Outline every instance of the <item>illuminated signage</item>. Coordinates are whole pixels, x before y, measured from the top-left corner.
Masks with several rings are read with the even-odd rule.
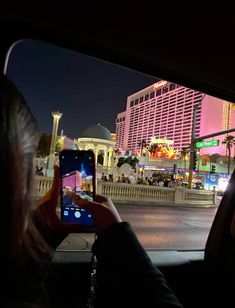
[[[175,142],[173,140],[169,140],[165,138],[160,138],[152,137],[151,139],[151,143],[149,144],[164,144],[171,145]]]
[[[204,141],[196,142],[196,147],[197,149],[206,147],[217,146],[219,145],[219,140],[210,140],[208,141]]]
[[[161,87],[167,84],[167,81],[162,81],[164,80],[160,81],[156,83],[153,85],[154,89]]]

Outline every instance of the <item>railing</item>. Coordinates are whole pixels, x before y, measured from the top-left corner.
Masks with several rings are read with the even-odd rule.
[[[217,192],[215,191],[198,190],[182,188],[178,188],[175,192],[175,203],[178,204],[186,204],[203,205],[207,206],[208,205],[216,205],[217,203]]]
[[[97,189],[97,193],[102,195],[109,196],[112,200],[117,201],[152,201],[157,202],[155,201],[168,202],[174,202],[174,198],[175,190],[173,189],[161,187],[141,185],[138,184],[136,185],[120,183],[98,182]]]
[[[106,182],[98,181],[97,184],[97,193],[106,196],[110,197],[113,201],[124,202],[132,202],[144,204],[148,203],[163,204],[173,204],[184,205],[189,204],[193,205],[210,206],[216,205],[216,192],[212,191],[196,190],[178,187],[174,188],[170,188],[154,186],[148,186],[144,185]],[[37,200],[46,194],[45,193],[51,188],[53,177],[35,176],[35,196]]]
[[[39,199],[45,195],[50,189],[52,185],[53,179],[52,177],[40,176],[35,176],[35,180],[34,184],[35,190],[35,195],[36,199]]]

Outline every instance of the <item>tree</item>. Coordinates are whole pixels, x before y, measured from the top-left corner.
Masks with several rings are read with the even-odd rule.
[[[127,158],[121,157],[119,159],[117,166],[120,167],[125,163],[129,164],[132,168],[135,168],[136,166],[139,162],[138,158],[136,157],[133,158],[132,156],[128,156]]]
[[[220,158],[221,160],[222,156],[220,154],[216,153],[212,154],[210,156],[210,162],[213,163],[217,163]]]
[[[136,156],[132,159],[131,164],[134,168],[135,166],[135,165],[139,163],[139,160]]]
[[[111,158],[111,160],[112,164],[111,162],[112,166],[114,164],[116,166],[118,162],[119,158],[119,156],[121,153],[118,148],[115,148],[113,152]]]
[[[157,144],[152,144],[151,147],[150,145],[148,150],[151,155],[150,156],[154,157],[154,153],[155,153],[158,147]]]
[[[37,150],[37,156],[45,157],[49,155],[50,151],[51,138],[51,134],[46,133],[42,133],[40,137],[40,138]]]
[[[64,136],[60,136],[59,138],[58,136],[56,143],[55,152],[58,153],[63,149],[64,145]]]
[[[228,161],[228,174],[230,174],[231,157],[231,151],[232,147],[235,143],[235,137],[231,135],[227,135],[223,141],[222,140],[222,144],[225,144],[226,145],[226,149]]]
[[[121,167],[122,163],[123,165],[126,158],[124,157],[119,157],[117,165],[117,167]]]
[[[184,169],[186,169],[186,156],[188,152],[187,152],[186,148],[183,147],[181,151],[180,152],[182,160],[183,158],[184,164]]]
[[[119,149],[117,148],[115,148],[114,151],[117,155],[120,155],[121,153]]]
[[[147,144],[145,140],[143,138],[142,140],[138,142],[138,146],[140,147],[140,156],[142,156],[142,154],[143,148],[147,146]]]

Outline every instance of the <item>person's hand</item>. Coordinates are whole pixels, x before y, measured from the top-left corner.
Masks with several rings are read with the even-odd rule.
[[[118,223],[122,221],[120,216],[117,210],[112,202],[110,198],[98,195],[95,196],[95,200],[93,202],[91,201],[86,200],[82,199],[77,195],[73,192],[70,191],[66,193],[71,196],[76,204],[80,206],[82,208],[88,211],[92,214],[94,222],[94,227],[95,233],[98,233],[104,230],[110,226],[114,224]]]
[[[56,211],[59,198],[60,194],[60,187],[61,183],[60,176],[60,171],[58,166],[54,166],[54,177],[51,189],[49,190],[40,202],[35,211],[36,218],[38,219],[40,223],[58,232],[67,234],[70,233],[76,233],[80,232],[84,233],[91,232],[95,232],[91,227],[86,227],[80,224],[76,223],[64,223],[58,216]]]

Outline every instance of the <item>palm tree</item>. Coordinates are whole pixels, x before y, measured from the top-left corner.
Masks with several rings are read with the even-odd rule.
[[[188,152],[187,152],[186,148],[183,147],[181,151],[180,150],[181,156],[182,159],[183,157],[184,165],[184,169],[186,169],[186,156]]]
[[[138,146],[140,147],[140,156],[142,156],[142,151],[144,147],[146,147],[147,144],[145,140],[143,138],[142,140],[138,142]]]
[[[149,146],[148,150],[150,154],[150,157],[153,157],[155,150],[156,152],[157,146],[156,144],[151,144],[153,145]]]
[[[230,174],[231,157],[231,151],[232,147],[235,143],[235,137],[231,135],[227,135],[223,141],[222,140],[222,144],[225,144],[226,145],[226,149],[228,161],[228,174]]]

